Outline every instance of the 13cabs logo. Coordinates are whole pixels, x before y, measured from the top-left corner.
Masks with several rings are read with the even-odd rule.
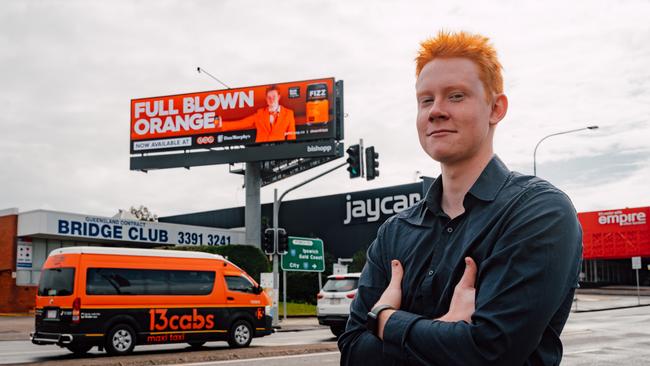
[[[168,315],[168,309],[150,309],[150,331],[179,330],[203,330],[212,329],[214,326],[214,314],[204,315],[198,313],[197,309],[192,309],[192,314],[186,314],[182,315],[176,314],[172,315]]]

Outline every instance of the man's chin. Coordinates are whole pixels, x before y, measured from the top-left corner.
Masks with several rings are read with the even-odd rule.
[[[451,153],[453,152],[445,151],[440,151],[436,149],[437,150],[428,150],[426,151],[429,156],[434,160],[437,162],[442,164],[451,163],[457,160],[456,154]]]

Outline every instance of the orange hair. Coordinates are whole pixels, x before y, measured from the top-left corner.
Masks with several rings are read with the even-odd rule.
[[[425,65],[429,62],[437,58],[447,58],[458,57],[470,59],[479,67],[479,76],[486,91],[486,98],[489,100],[491,96],[503,93],[503,87],[502,66],[499,62],[495,48],[489,42],[489,38],[476,34],[460,31],[462,32],[455,33],[444,31],[440,31],[436,37],[427,39],[420,43],[420,48],[415,59],[416,63],[416,76],[418,76]]]

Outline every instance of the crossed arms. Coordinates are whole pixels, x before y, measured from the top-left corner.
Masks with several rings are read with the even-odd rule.
[[[380,230],[378,237],[369,248],[367,262],[359,282],[359,289],[351,308],[350,318],[346,331],[339,340],[342,365],[388,365],[407,361],[412,364],[441,365],[524,365],[543,342],[555,339],[559,342],[559,336],[571,306],[580,257],[580,243],[581,235],[573,207],[564,195],[554,192],[543,191],[530,194],[524,209],[520,207],[511,212],[508,224],[490,250],[476,259],[478,266],[476,285],[475,309],[469,319],[465,319],[463,314],[454,314],[454,300],[467,304],[458,297],[458,286],[449,312],[440,319],[428,319],[421,315],[401,310],[381,315],[387,319],[380,330],[381,339],[366,330],[366,314],[375,304],[401,297],[401,292],[395,295],[397,280],[387,289],[395,272],[391,267],[391,258],[386,257],[391,245],[403,244],[386,242],[381,232],[387,230],[386,223]],[[553,359],[556,364],[561,358],[561,354],[541,355],[540,359]],[[466,269],[464,280],[472,280]],[[410,270],[405,264],[404,271]]]

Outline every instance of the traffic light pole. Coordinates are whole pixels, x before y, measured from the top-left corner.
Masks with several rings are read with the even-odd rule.
[[[363,139],[360,139],[359,142],[359,149],[360,169],[360,175],[362,178],[365,177],[364,154],[365,156],[364,152]]]
[[[277,249],[278,237],[278,229],[277,213],[279,208],[277,204],[278,200],[277,195],[277,187],[274,191],[273,220],[274,226],[274,235],[273,266],[273,318],[272,325],[275,326],[278,324],[279,320],[278,308],[279,290],[279,257]]]
[[[283,198],[290,192],[297,189],[342,167],[347,165],[347,161],[342,163],[319,174],[309,179],[290,188],[286,191],[278,198],[278,191],[276,187],[274,191],[273,218],[274,238],[273,271],[273,286],[274,292],[273,315],[273,325],[276,326],[279,321],[279,311],[277,299],[279,298],[279,267],[278,242],[279,214],[280,206]],[[284,307],[286,320],[286,276],[283,288],[284,292],[283,299],[285,300]]]

